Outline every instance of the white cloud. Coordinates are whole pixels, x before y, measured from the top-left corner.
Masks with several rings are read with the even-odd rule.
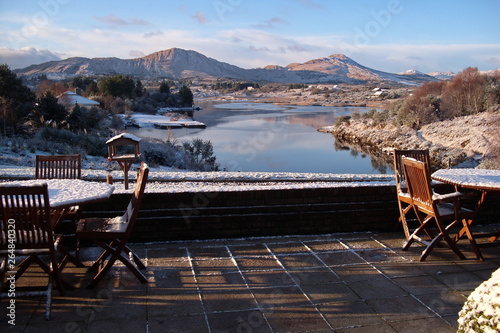
[[[423,72],[438,71],[460,71],[469,66],[477,67],[481,70],[489,70],[499,66],[500,52],[500,44],[426,45],[396,44],[374,45],[369,44],[357,47],[346,42],[352,40],[352,36],[334,35],[310,35],[288,36],[255,29],[243,29],[225,30],[210,34],[203,30],[169,30],[162,27],[155,27],[156,31],[148,32],[138,29],[126,32],[113,29],[98,29],[78,30],[48,25],[29,30],[32,34],[16,39],[22,32],[10,31],[11,47],[0,48],[0,61],[9,64],[13,69],[70,56],[97,57],[115,57],[124,58],[137,57],[173,47],[195,50],[217,60],[245,68],[263,67],[267,65],[287,65],[294,62],[303,62],[337,53],[343,53],[365,66],[388,72],[399,72],[409,69],[417,69]]]
[[[20,49],[13,49],[4,47],[0,47],[0,63],[4,64],[5,63],[9,65],[11,69],[23,68],[33,64],[38,64],[50,61],[57,60],[61,60],[61,54],[54,53],[46,49],[37,50],[37,49],[28,47]]]

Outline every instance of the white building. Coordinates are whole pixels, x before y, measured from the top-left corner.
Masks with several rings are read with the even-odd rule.
[[[77,94],[76,93],[71,91],[68,91],[64,93],[57,97],[59,103],[65,106],[67,109],[71,109],[77,104],[82,107],[86,107],[99,106],[100,104],[99,102],[89,99],[86,98]]]

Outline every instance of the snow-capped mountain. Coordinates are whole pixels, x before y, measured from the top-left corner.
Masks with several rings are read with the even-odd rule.
[[[77,57],[30,66],[23,69],[15,70],[17,74],[29,76],[45,75],[59,77],[70,77],[80,75],[101,75],[120,74],[141,77],[178,79],[183,78],[198,78],[223,77],[241,80],[289,83],[359,83],[389,81],[404,83],[411,83],[434,80],[433,78],[424,74],[420,75],[394,74],[375,70],[362,65],[342,54],[335,54],[328,57],[315,59],[302,63],[292,63],[285,67],[272,65],[255,69],[245,69],[226,63],[215,60],[195,51],[174,48],[157,52],[141,58],[131,59],[107,58],[89,58]]]

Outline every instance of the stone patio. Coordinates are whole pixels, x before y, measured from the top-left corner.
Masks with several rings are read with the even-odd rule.
[[[52,319],[45,321],[45,297],[16,298],[16,326],[9,325],[6,310],[7,300],[2,299],[0,326],[1,332],[149,332],[352,332],[456,332],[458,313],[469,294],[496,269],[500,266],[500,247],[483,248],[484,262],[476,260],[465,239],[460,246],[468,260],[459,260],[448,248],[436,248],[425,262],[418,261],[422,247],[415,243],[407,252],[402,252],[403,232],[389,233],[358,233],[304,236],[131,244],[147,265],[148,284],[140,284],[129,271],[117,265],[106,278],[93,291],[84,288],[92,276],[85,269],[67,265],[62,276],[77,287],[61,296],[54,289],[52,303]],[[19,280],[16,286],[44,284],[47,278],[34,269],[26,277]],[[84,248],[81,257],[89,265],[99,252],[96,248]]]

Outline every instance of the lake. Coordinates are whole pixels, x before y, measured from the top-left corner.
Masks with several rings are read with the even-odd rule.
[[[367,155],[348,148],[336,148],[335,139],[331,134],[318,132],[316,128],[334,124],[337,117],[351,114],[355,112],[362,113],[367,111],[371,108],[354,107],[295,106],[248,102],[204,102],[196,105],[203,107],[202,111],[195,112],[194,119],[208,125],[205,129],[189,129],[185,128],[169,130],[164,130],[148,127],[137,129],[129,128],[127,131],[144,138],[148,137],[162,139],[172,136],[179,141],[189,141],[194,138],[212,141],[216,158],[221,170],[249,172],[347,173],[362,174],[380,174],[393,172],[390,166],[376,162]]]

